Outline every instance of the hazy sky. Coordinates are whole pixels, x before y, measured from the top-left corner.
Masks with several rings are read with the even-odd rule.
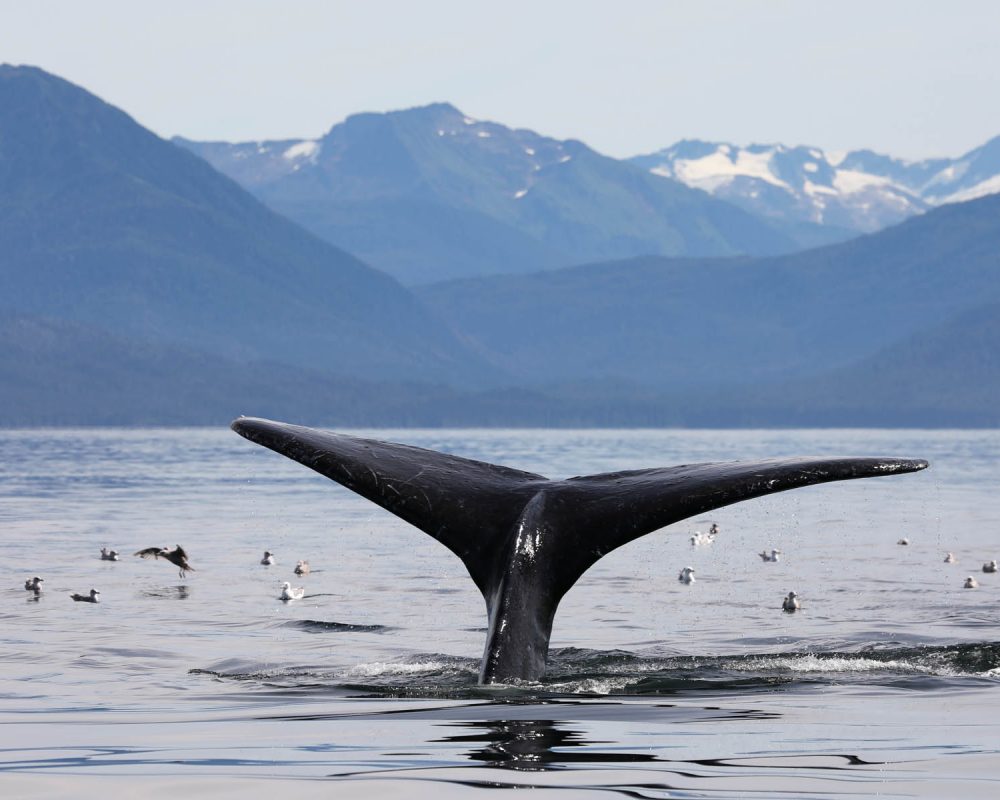
[[[231,140],[317,136],[352,112],[403,108],[445,99],[470,115],[562,138],[579,138],[609,155],[624,156],[655,150],[682,138],[722,139],[741,143],[778,141],[837,149],[867,147],[907,157],[959,154],[1000,133],[1000,4],[991,0],[866,0],[678,1],[357,0],[353,2],[177,0],[156,3],[131,0],[0,0],[0,61],[38,65],[87,88],[162,135]]]

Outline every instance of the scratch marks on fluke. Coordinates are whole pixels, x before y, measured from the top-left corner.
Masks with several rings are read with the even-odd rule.
[[[683,465],[549,480],[539,475],[417,447],[361,438],[255,418],[240,418],[232,424],[233,430],[248,439],[302,463],[386,509],[439,541],[461,559],[486,601],[489,626],[479,679],[483,684],[540,679],[544,673],[553,618],[561,598],[587,569],[612,550],[674,522],[746,499],[818,483],[917,471],[928,467],[924,460],[892,458],[801,458]]]

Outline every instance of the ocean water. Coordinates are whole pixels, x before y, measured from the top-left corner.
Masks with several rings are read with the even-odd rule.
[[[605,557],[567,594],[556,617],[548,675],[541,683],[486,688],[475,685],[485,634],[484,603],[456,557],[430,538],[317,474],[224,430],[100,430],[0,431],[0,791],[3,797],[87,797],[118,790],[140,796],[264,796],[392,798],[472,796],[487,788],[525,788],[553,797],[998,797],[1000,789],[1000,576],[981,573],[981,563],[1000,556],[1000,431],[660,431],[382,430],[357,433],[456,453],[556,477],[691,462],[803,455],[885,455],[927,458],[932,467],[921,473],[811,487],[742,503],[652,533]],[[183,580],[171,564],[132,557],[139,548],[180,544],[196,569]],[[715,520],[722,530],[712,545],[693,547],[688,538]],[[285,604],[277,598],[282,580],[307,589],[305,599]],[[800,613],[783,614],[780,599],[792,589],[803,599]],[[100,589],[101,604],[73,603],[68,595]],[[696,568],[697,583],[684,587],[676,574],[685,565]],[[778,564],[763,563],[756,553],[774,547],[784,552]],[[35,573],[46,580],[38,597],[21,587]],[[298,579],[291,572],[298,558],[310,561],[313,574]],[[122,551],[120,563],[99,560],[102,545]],[[276,566],[258,564],[265,548],[277,554]],[[961,588],[968,574],[980,581],[977,590]]]

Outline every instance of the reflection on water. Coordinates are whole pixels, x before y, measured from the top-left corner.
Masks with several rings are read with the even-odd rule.
[[[389,626],[374,624],[359,624],[305,619],[286,622],[283,626],[314,634],[354,632],[384,632],[392,630]]]
[[[486,747],[469,751],[468,758],[485,763],[491,766],[522,771],[535,771],[561,768],[565,765],[584,763],[628,763],[657,761],[655,755],[612,751],[604,752],[591,749],[592,745],[610,743],[588,741],[580,731],[557,727],[553,720],[496,720],[495,721],[454,723],[455,726],[484,731],[445,737],[436,741],[453,743],[488,742]]]
[[[139,591],[139,593],[142,597],[157,598],[176,599],[180,600],[187,599],[191,593],[191,587],[185,584],[180,585],[145,589]]]

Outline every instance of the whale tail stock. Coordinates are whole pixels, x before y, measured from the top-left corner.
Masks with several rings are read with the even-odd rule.
[[[551,626],[560,599],[589,567],[612,550],[671,523],[746,499],[818,483],[918,471],[928,466],[924,460],[889,458],[807,458],[700,464],[617,472],[554,481],[535,474],[416,447],[361,438],[255,418],[239,418],[231,426],[240,435],[303,464],[377,504],[430,535],[458,556],[485,598],[490,626],[479,680],[487,684],[515,679],[538,680],[544,673]]]

